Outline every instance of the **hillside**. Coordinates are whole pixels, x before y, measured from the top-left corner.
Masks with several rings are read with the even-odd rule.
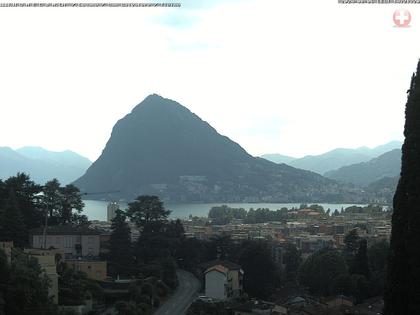
[[[251,157],[239,144],[220,134],[206,122],[178,103],[155,94],[149,96],[128,114],[117,122],[102,154],[75,184],[83,191],[99,191],[118,190],[121,194],[111,196],[130,200],[141,194],[157,194],[167,202],[253,202],[330,201],[339,201],[357,198],[355,192],[317,174],[293,168],[284,164],[276,164],[260,158]],[[105,199],[108,196],[98,196]]]
[[[325,174],[326,177],[339,181],[354,184],[358,186],[365,187],[374,182],[386,177],[395,177],[399,175],[401,167],[401,149],[395,149],[369,161],[343,167],[337,170],[331,171]]]

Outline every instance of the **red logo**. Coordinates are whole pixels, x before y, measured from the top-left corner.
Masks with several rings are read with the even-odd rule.
[[[411,15],[409,11],[404,9],[402,10],[396,10],[393,15],[393,19],[396,27],[409,27],[409,25],[411,21]]]

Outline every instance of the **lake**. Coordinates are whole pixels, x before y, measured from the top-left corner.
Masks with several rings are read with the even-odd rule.
[[[191,214],[195,216],[207,217],[209,211],[212,207],[224,204],[233,208],[243,208],[247,210],[251,208],[257,209],[258,208],[267,208],[271,210],[276,210],[285,207],[289,209],[293,207],[299,207],[301,203],[204,203],[200,204],[165,204],[166,208],[171,210],[172,212],[170,216],[172,218],[186,219]],[[107,209],[108,201],[84,200],[85,206],[83,213],[88,216],[89,220],[95,220],[106,221],[107,217]],[[336,208],[339,212],[342,207],[345,208],[356,204],[338,204],[318,203],[325,209],[330,208],[332,213]],[[127,209],[127,203],[120,203],[120,209]],[[359,206],[366,206],[364,205],[356,205]]]

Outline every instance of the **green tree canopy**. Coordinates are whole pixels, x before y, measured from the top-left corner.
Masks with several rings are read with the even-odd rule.
[[[344,239],[345,249],[347,253],[352,255],[356,253],[359,247],[360,237],[358,234],[357,229],[352,229],[345,235]]]
[[[301,255],[301,253],[294,244],[290,243],[286,243],[288,244],[285,247],[285,252],[283,260],[285,265],[286,278],[290,281],[295,281],[297,276],[298,269],[300,265],[302,260]]]
[[[44,216],[43,211],[39,208],[37,203],[36,194],[40,192],[41,187],[35,184],[30,179],[28,175],[19,172],[17,175],[8,179],[4,182],[0,181],[0,240],[12,240],[17,247],[28,246],[28,230],[32,228],[38,227],[42,224]]]
[[[126,221],[126,214],[121,210],[117,210],[116,215],[112,221],[111,227],[112,231],[109,246],[110,244],[109,263],[109,273],[114,276],[120,275],[123,276],[130,276],[133,271],[133,255],[131,245],[131,232],[127,222]]]
[[[4,302],[4,308],[5,314],[40,315],[51,315],[55,314],[55,308],[50,297],[48,295],[48,289],[50,284],[48,278],[44,275],[35,258],[32,258],[27,255],[15,250],[12,262],[9,266],[4,254],[0,249],[0,295],[2,295]]]
[[[306,286],[313,293],[323,295],[330,295],[333,289],[334,280],[339,276],[347,273],[346,263],[344,259],[337,251],[329,249],[323,249],[309,256],[299,269],[298,277],[300,284]]]
[[[244,280],[243,284],[245,293],[246,291],[250,296],[259,298],[266,299],[273,293],[277,283],[279,282],[280,276],[280,271],[273,261],[270,251],[265,243],[251,241],[243,244],[243,249],[239,257],[239,262],[244,272]]]
[[[131,221],[135,223],[142,231],[142,233],[152,234],[161,232],[161,230],[166,222],[170,213],[170,210],[165,209],[162,201],[156,196],[148,196],[146,195],[137,197],[135,201],[131,203],[129,203],[129,207],[127,213]]]
[[[57,179],[50,180],[43,187],[42,207],[49,212],[48,224],[51,225],[78,224],[78,225],[87,223],[87,218],[80,214],[83,210],[84,204],[82,201],[79,189],[75,186],[70,184],[63,187]]]
[[[350,267],[350,274],[357,274],[365,276],[366,280],[370,278],[370,272],[368,260],[367,249],[367,241],[364,239],[360,241],[360,243],[359,248],[356,254]]]

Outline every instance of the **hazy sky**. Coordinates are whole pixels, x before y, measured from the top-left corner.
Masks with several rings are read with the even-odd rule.
[[[0,8],[0,145],[15,148],[26,145],[38,145],[53,150],[71,149],[94,160],[99,156],[109,137],[114,124],[149,94],[156,93],[179,102],[208,122],[218,130],[240,144],[253,155],[276,152],[296,156],[321,153],[336,147],[374,146],[402,137],[406,91],[420,54],[420,5],[339,5],[336,0],[315,1],[311,0],[266,0],[182,1],[182,8]],[[394,28],[393,13],[398,8],[410,9],[412,17],[411,28]]]

